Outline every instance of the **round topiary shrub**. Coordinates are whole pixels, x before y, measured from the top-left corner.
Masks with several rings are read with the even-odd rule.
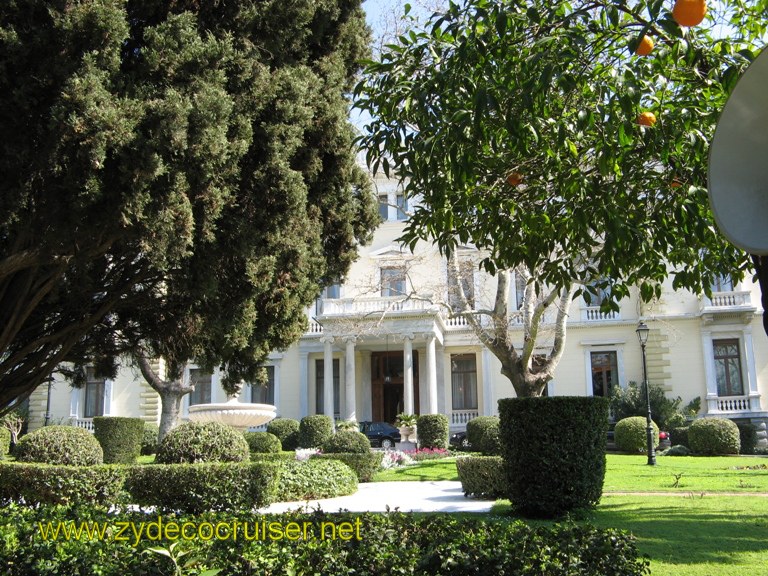
[[[132,464],[140,454],[144,432],[144,421],[139,418],[103,416],[93,418],[95,437],[102,447],[104,464]]]
[[[299,447],[299,430],[300,426],[299,421],[288,418],[276,418],[268,423],[266,431],[274,435],[280,440],[283,450],[288,451],[292,451]]]
[[[498,403],[500,415],[500,433],[509,498],[517,513],[527,517],[554,518],[576,509],[593,507],[600,501],[606,466],[605,450],[607,441],[609,399],[602,397],[546,397],[501,399]]]
[[[369,440],[364,434],[354,431],[344,430],[338,432],[321,445],[321,451],[325,453],[368,453],[372,447]]]
[[[92,433],[82,428],[70,426],[55,425],[41,428],[22,437],[17,444],[15,453],[18,461],[65,465],[94,465],[103,463],[103,449]]]
[[[282,451],[282,444],[277,436],[268,432],[245,432],[244,437],[252,453],[277,453]]]
[[[10,450],[11,438],[11,432],[6,428],[0,425],[0,460],[8,454]]]
[[[248,461],[250,457],[250,450],[242,434],[231,427],[217,422],[187,422],[172,430],[168,433],[159,446],[155,461],[160,464],[194,463],[205,462],[239,462]]]
[[[689,445],[688,433],[689,427],[685,426],[683,427],[673,428],[670,432],[670,441],[672,446],[681,445],[688,447]]]
[[[150,455],[156,453],[158,448],[159,426],[156,424],[145,422],[144,426],[141,449],[141,455]]]
[[[419,448],[436,448],[447,449],[449,440],[449,427],[448,418],[442,414],[430,414],[419,416],[417,423],[417,435]]]
[[[316,448],[320,446],[333,435],[333,421],[329,416],[323,415],[313,415],[302,418],[299,429],[299,446],[302,448]]]
[[[501,446],[499,436],[500,419],[496,416],[479,416],[467,422],[467,439],[473,450],[481,452],[485,455],[492,456],[497,456],[501,454]]]
[[[647,452],[647,418],[640,416],[631,416],[623,419],[616,423],[614,434],[614,439],[616,447],[619,451],[630,453]],[[652,421],[654,448],[659,446],[659,427]]]
[[[739,430],[736,424],[728,419],[712,417],[713,418],[701,418],[694,421],[689,428],[688,432],[689,442],[689,448],[695,453],[703,455],[715,455],[738,454],[740,449],[740,439]]]

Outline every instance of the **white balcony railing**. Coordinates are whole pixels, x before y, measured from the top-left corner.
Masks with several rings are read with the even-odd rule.
[[[727,292],[713,292],[711,299],[705,297],[703,300],[704,307],[709,308],[726,308],[751,306],[751,296],[749,291],[729,291]]]
[[[95,431],[94,430],[93,418],[84,418],[70,417],[71,425],[76,427],[83,428],[91,432]]]
[[[719,412],[745,412],[750,410],[749,398],[745,396],[735,396],[733,397],[718,397],[717,402],[717,407]]]
[[[594,322],[616,320],[620,320],[620,313],[612,311],[606,312],[602,311],[599,306],[591,306],[582,308],[581,313],[581,319],[585,322]]]
[[[477,417],[479,413],[477,409],[472,410],[453,410],[451,413],[451,424],[454,425],[466,424],[470,420]]]
[[[381,297],[377,298],[359,298],[325,299],[323,303],[323,315],[329,316],[344,315],[358,315],[374,313],[408,312],[430,310],[433,305],[428,300],[394,297]]]

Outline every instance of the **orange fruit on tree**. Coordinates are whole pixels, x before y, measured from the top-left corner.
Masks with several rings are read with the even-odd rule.
[[[509,174],[506,179],[507,183],[511,186],[517,186],[522,183],[523,177],[521,173],[514,171]]]
[[[635,54],[641,56],[646,56],[650,54],[654,47],[654,42],[652,38],[646,35],[644,35],[640,41],[635,51]]]
[[[677,178],[673,178],[670,182],[669,186],[672,188],[678,188],[682,186],[682,182]]]
[[[655,114],[651,112],[647,111],[640,114],[637,119],[637,123],[642,126],[650,127],[654,126],[657,120]]]
[[[707,9],[706,0],[676,0],[672,14],[674,19],[680,26],[689,27],[695,26],[701,23],[706,15]]]

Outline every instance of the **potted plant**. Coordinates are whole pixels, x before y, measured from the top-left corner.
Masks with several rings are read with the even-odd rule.
[[[395,424],[399,429],[402,442],[416,442],[416,428],[418,415],[402,413],[397,416]]]

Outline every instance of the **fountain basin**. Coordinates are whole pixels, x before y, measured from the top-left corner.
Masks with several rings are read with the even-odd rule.
[[[197,422],[219,422],[243,430],[265,424],[272,420],[276,417],[276,406],[265,404],[241,403],[235,398],[224,403],[202,404],[193,405],[189,407],[189,420]]]

